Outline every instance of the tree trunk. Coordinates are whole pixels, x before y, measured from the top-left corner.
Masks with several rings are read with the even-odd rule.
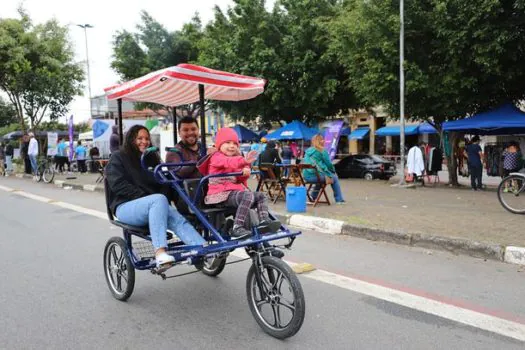
[[[457,161],[455,153],[456,146],[457,142],[458,134],[452,131],[449,135],[449,139],[448,141],[451,148],[450,156],[447,156],[447,165],[449,176],[449,185],[454,186],[459,186],[458,180],[457,167]]]

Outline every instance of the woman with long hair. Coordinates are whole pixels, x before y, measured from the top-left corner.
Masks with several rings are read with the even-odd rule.
[[[305,164],[310,164],[315,166],[321,177],[321,181],[331,185],[334,193],[336,204],[343,204],[345,203],[340,186],[338,177],[335,170],[328,153],[324,148],[324,139],[322,135],[316,133],[311,140],[311,146],[306,150],[303,162]],[[318,180],[314,169],[304,169],[302,174],[305,181],[308,182],[315,182]],[[313,198],[316,199],[321,185],[316,185],[312,194]]]
[[[205,241],[189,222],[170,204],[173,198],[173,191],[169,186],[159,184],[155,179],[152,173],[142,168],[140,162],[141,157],[145,150],[151,146],[150,135],[148,129],[141,125],[135,125],[126,133],[123,148],[113,153],[108,164],[105,169],[109,187],[109,207],[119,221],[129,225],[138,226],[148,226],[155,252],[157,266],[174,262],[174,257],[166,253],[167,242],[166,231],[170,228],[186,245],[203,245]],[[151,154],[148,160],[148,166],[156,166],[160,161],[157,154]]]

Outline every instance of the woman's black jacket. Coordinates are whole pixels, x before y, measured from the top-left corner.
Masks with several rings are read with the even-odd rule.
[[[109,206],[114,214],[118,205],[123,203],[153,194],[158,193],[164,194],[170,201],[173,199],[173,190],[168,186],[157,183],[154,178],[153,173],[143,169],[138,161],[133,159],[127,154],[120,150],[113,153],[105,169],[106,179],[109,186]]]

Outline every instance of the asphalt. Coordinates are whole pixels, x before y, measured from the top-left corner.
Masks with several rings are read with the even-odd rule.
[[[3,224],[0,234],[0,253],[4,260],[0,299],[0,308],[4,316],[0,320],[0,337],[3,347],[11,349],[48,349],[67,348],[90,349],[116,349],[169,348],[196,349],[213,347],[219,349],[320,349],[430,349],[435,348],[458,349],[522,349],[523,343],[500,335],[381,299],[353,292],[308,278],[307,274],[299,276],[306,298],[307,312],[303,327],[297,335],[285,341],[278,341],[263,333],[253,319],[246,304],[245,281],[248,262],[230,265],[217,279],[194,274],[165,282],[147,272],[137,272],[137,283],[132,297],[125,304],[114,300],[107,289],[102,271],[102,251],[108,237],[120,235],[120,231],[105,220],[54,205],[61,201],[103,212],[104,204],[100,194],[73,190],[62,190],[20,179],[8,179],[0,184],[42,197],[28,198],[17,192],[0,191],[0,220]],[[285,257],[290,260],[311,262],[318,268],[424,295],[458,304],[476,305],[478,310],[489,309],[507,318],[522,319],[525,313],[520,297],[523,293],[522,273],[519,267],[438,252],[310,231],[305,231]],[[38,201],[45,197],[52,199],[44,202]]]
[[[308,206],[307,212],[299,214],[333,221],[342,224],[332,233],[348,235],[374,240],[380,240],[405,245],[444,250],[457,254],[464,254],[486,259],[505,260],[505,250],[510,246],[525,247],[525,237],[522,233],[522,216],[509,213],[502,208],[498,201],[494,187],[499,181],[494,178],[484,179],[489,186],[485,191],[471,192],[468,187],[452,188],[443,183],[448,175],[444,172],[440,174],[441,183],[433,186],[410,188],[399,188],[386,181],[380,180],[367,181],[359,179],[341,179],[341,186],[347,205],[331,205],[321,204],[315,207]],[[76,174],[55,176],[55,184],[61,187],[99,192],[103,192],[103,185],[95,183],[99,174]],[[284,201],[280,200],[271,205],[271,209],[279,214],[283,221],[289,222],[290,218]],[[250,187],[255,188],[255,181],[250,179]],[[328,189],[329,198],[333,199],[332,190]]]

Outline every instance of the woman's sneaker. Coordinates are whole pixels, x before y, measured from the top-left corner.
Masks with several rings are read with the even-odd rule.
[[[231,237],[235,239],[239,239],[246,238],[252,235],[252,232],[248,230],[241,226],[234,226],[231,232]]]
[[[280,221],[276,220],[273,221],[269,219],[259,222],[261,223],[257,226],[258,230],[261,234],[268,233],[274,233],[279,231],[281,227],[281,225]]]
[[[156,265],[157,267],[161,267],[163,265],[174,263],[175,261],[174,257],[170,255],[165,252],[164,252],[157,254],[155,257],[156,261]]]

